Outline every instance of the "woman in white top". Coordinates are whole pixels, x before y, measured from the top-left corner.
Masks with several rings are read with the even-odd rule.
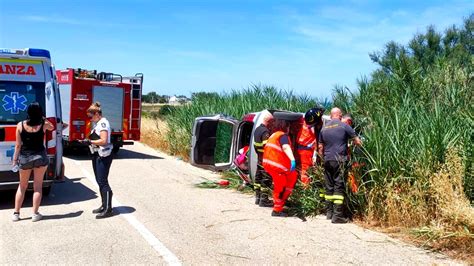
[[[88,108],[87,112],[88,116],[93,124],[93,127],[88,138],[80,142],[89,145],[92,155],[92,163],[95,177],[99,187],[102,203],[98,209],[93,210],[93,214],[97,214],[96,219],[110,217],[112,214],[112,196],[113,194],[108,181],[109,172],[112,161],[112,152],[113,144],[111,144],[111,131],[109,121],[104,117],[102,117],[102,111],[99,102],[95,102]]]

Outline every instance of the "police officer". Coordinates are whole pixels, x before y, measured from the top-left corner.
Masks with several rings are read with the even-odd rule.
[[[89,146],[92,156],[92,164],[96,180],[99,186],[100,196],[101,194],[102,203],[100,207],[92,211],[95,214],[97,219],[109,217],[112,215],[112,198],[113,194],[108,181],[109,172],[112,161],[112,150],[113,146],[111,143],[111,131],[109,121],[104,117],[102,117],[102,110],[99,102],[95,102],[87,109],[87,114],[94,126],[90,134],[88,139],[80,141]]]
[[[255,149],[258,156],[257,168],[254,187],[256,196],[255,203],[262,207],[272,207],[273,203],[268,197],[268,191],[271,187],[272,183],[271,178],[268,174],[263,168],[262,164],[263,156],[263,151],[266,143],[271,134],[269,127],[273,120],[273,117],[271,113],[265,110],[263,113],[263,120],[261,124],[255,129],[254,135],[254,139],[253,144]]]
[[[331,219],[333,223],[345,223],[349,220],[346,216],[344,203],[345,197],[345,180],[347,179],[348,163],[348,140],[353,139],[353,144],[359,146],[362,144],[360,139],[349,125],[341,122],[342,112],[338,107],[331,110],[331,120],[325,124],[321,131],[319,140],[321,145],[321,151],[324,156],[324,172],[326,192],[325,198],[326,200],[326,209],[327,219]]]

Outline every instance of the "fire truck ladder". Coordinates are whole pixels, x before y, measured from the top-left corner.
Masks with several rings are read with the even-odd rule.
[[[136,130],[140,129],[139,127],[141,120],[141,95],[143,79],[143,73],[139,73],[134,76],[135,77],[130,77],[130,82],[132,87],[131,108],[131,115],[135,112],[139,113],[138,117],[135,117],[132,115],[129,124],[129,128],[132,130]],[[139,103],[134,105],[134,101]],[[136,123],[132,122],[136,121]]]

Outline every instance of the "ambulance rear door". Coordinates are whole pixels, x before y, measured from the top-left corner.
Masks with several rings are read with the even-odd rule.
[[[45,95],[45,74],[42,60],[30,59],[23,59],[0,56],[0,172],[7,172],[0,175],[1,179],[0,182],[6,182],[5,178],[10,177],[16,137],[16,125],[21,121],[27,118],[26,110],[28,105],[33,102],[38,102],[44,110],[46,106]]]
[[[191,163],[196,166],[207,169],[217,171],[221,171],[229,169],[231,166],[235,156],[237,147],[237,134],[240,121],[237,120],[231,117],[220,114],[219,115],[199,117],[195,119],[192,131]]]

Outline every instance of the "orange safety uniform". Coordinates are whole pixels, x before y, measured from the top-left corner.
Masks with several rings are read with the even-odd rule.
[[[300,164],[300,168],[301,182],[307,186],[311,182],[311,178],[307,175],[307,171],[313,164],[313,160],[312,160],[316,146],[316,136],[314,132],[313,127],[309,126],[304,122],[297,136],[297,151],[299,156]]]
[[[280,138],[286,134],[282,131],[277,131],[270,136],[264,148],[263,159],[262,163],[265,170],[272,177],[274,186],[273,193],[274,205],[273,210],[277,212],[281,212],[286,201],[292,192],[297,179],[297,171],[290,171],[291,165],[291,161],[285,153],[280,142]],[[291,147],[291,142],[289,144]]]

